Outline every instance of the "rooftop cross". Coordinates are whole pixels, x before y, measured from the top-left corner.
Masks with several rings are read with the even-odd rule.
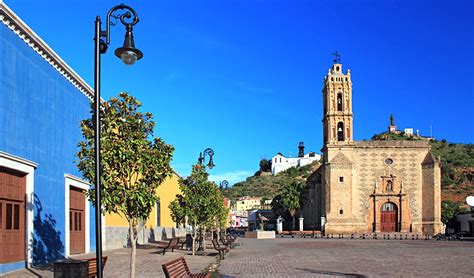
[[[334,56],[333,62],[336,63],[340,63],[341,59],[340,53],[336,50],[334,53],[331,54]]]

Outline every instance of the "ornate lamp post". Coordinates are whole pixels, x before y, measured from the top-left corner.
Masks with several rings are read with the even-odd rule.
[[[207,154],[209,157],[209,161],[207,165],[208,168],[211,169],[215,166],[213,162],[213,158],[214,152],[211,148],[207,148],[202,152],[200,154],[198,160],[198,164],[203,165],[204,162],[205,164],[205,158]]]
[[[101,174],[100,159],[100,85],[101,63],[101,54],[105,54],[110,43],[110,25],[114,26],[116,22],[111,22],[111,18],[118,20],[126,27],[125,40],[123,46],[115,50],[115,55],[121,59],[126,65],[131,65],[143,57],[143,53],[139,50],[135,48],[133,36],[133,26],[140,21],[135,11],[130,7],[121,3],[108,11],[106,21],[106,29],[104,32],[101,27],[102,22],[100,16],[97,16],[95,22],[95,56],[94,95],[94,110],[95,136],[94,140],[95,150],[95,178],[96,200],[95,204],[96,236],[96,253],[97,277],[101,278],[103,276],[102,269],[102,255],[101,212],[101,182],[100,178]]]
[[[227,180],[224,180],[220,182],[220,189],[227,189],[227,188],[229,184]]]

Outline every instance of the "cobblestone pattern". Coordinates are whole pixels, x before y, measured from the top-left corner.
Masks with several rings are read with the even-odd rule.
[[[245,243],[238,249],[233,249],[220,264],[219,273],[239,277],[325,277],[334,276],[369,277],[474,277],[474,242],[453,242],[430,240],[398,240],[324,239],[313,239],[279,238],[274,240],[241,239]]]

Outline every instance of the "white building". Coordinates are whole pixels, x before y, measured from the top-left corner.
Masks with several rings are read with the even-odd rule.
[[[320,155],[313,152],[310,152],[304,155],[304,143],[300,142],[298,147],[299,151],[298,157],[293,158],[291,157],[286,157],[281,153],[277,153],[272,159],[272,175],[276,175],[278,173],[288,169],[292,167],[302,167],[306,165],[310,164],[315,161],[319,161],[321,157]]]
[[[404,131],[405,134],[409,136],[413,136],[414,135],[414,131],[413,128],[405,128]]]

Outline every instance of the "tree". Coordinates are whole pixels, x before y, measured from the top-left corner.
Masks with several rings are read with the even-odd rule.
[[[275,202],[289,212],[289,213],[292,218],[292,230],[295,230],[295,218],[297,210],[301,207],[301,191],[303,187],[303,184],[295,180],[286,183],[282,186],[278,195]]]
[[[169,207],[171,211],[172,218],[180,223],[188,222],[193,225],[193,243],[192,254],[195,255],[196,247],[196,239],[200,230],[205,234],[207,228],[214,227],[219,220],[223,207],[223,199],[220,191],[215,183],[208,180],[208,174],[203,165],[194,165],[190,176],[185,179],[181,178],[179,181],[180,187],[182,193],[177,195],[175,200],[170,203]]]
[[[447,200],[449,201],[442,201],[441,208],[441,221],[445,224],[446,224],[452,219],[461,211],[459,202],[454,202]]]
[[[102,212],[118,213],[128,221],[131,246],[130,271],[130,277],[135,277],[136,246],[138,230],[138,224],[147,218],[159,197],[155,194],[157,187],[173,172],[170,163],[174,149],[173,146],[166,144],[161,138],[153,138],[153,129],[155,125],[151,113],[142,113],[137,110],[142,105],[138,100],[126,93],[121,93],[118,98],[113,98],[102,104],[101,116],[102,120],[101,131],[101,161],[102,171],[101,178]],[[78,161],[77,166],[83,175],[91,184],[95,184],[94,133],[93,119],[86,119],[81,122],[82,134],[85,140],[79,143]],[[88,198],[95,203],[96,197],[96,188],[92,187],[87,192]]]
[[[260,163],[259,164],[261,173],[262,172],[270,172],[271,170],[271,165],[272,167],[271,160],[265,159],[261,159]]]

